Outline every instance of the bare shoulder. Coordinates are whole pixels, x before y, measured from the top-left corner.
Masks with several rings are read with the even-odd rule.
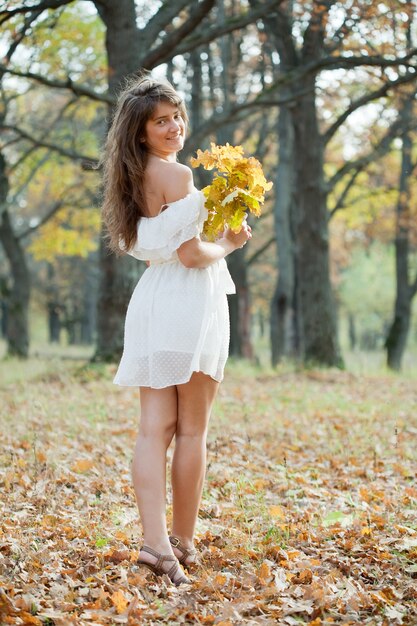
[[[183,198],[195,190],[193,179],[192,171],[188,166],[178,163],[165,163],[160,171],[161,175],[161,184],[165,201],[165,202],[169,203]]]

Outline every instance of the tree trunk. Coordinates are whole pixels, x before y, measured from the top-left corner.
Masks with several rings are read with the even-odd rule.
[[[29,343],[28,310],[30,297],[31,283],[30,274],[23,249],[19,240],[14,233],[7,208],[7,199],[9,184],[6,172],[6,161],[0,152],[0,239],[10,266],[12,277],[12,286],[8,296],[7,309],[8,313],[6,334],[8,354],[24,358],[28,357]]]
[[[350,349],[353,350],[356,348],[357,340],[356,326],[355,321],[355,317],[353,313],[349,312],[348,313],[348,329],[349,341]]]
[[[140,269],[138,262],[129,257],[116,258],[108,249],[103,236],[101,239],[99,257],[99,264],[100,272],[97,307],[97,346],[94,361],[115,361],[121,356],[123,345],[123,321],[125,316],[127,305],[133,289],[134,279],[140,276]],[[115,96],[125,77],[139,70],[138,66],[140,38],[136,23],[136,9],[134,0],[119,0],[115,2],[108,0],[102,0],[95,5],[106,27],[106,47],[108,59],[108,73],[109,93]]]
[[[229,296],[230,324],[230,346],[229,351],[232,356],[253,359],[253,351],[251,337],[250,292],[248,282],[248,274],[246,262],[246,249],[236,251],[227,258],[227,263],[236,286],[236,295]],[[220,39],[221,55],[222,62],[221,87],[223,98],[223,110],[227,111],[235,104],[236,96],[236,74],[235,69],[238,65],[237,58],[240,54],[239,43],[236,39],[236,35],[226,35]],[[224,126],[217,131],[217,142],[222,145],[229,143],[234,144],[236,124],[229,124]],[[225,2],[218,2],[219,19],[224,22],[226,15]],[[235,11],[236,7],[232,5],[231,10]]]
[[[0,330],[0,336],[5,339],[7,338],[7,328],[8,312],[8,308],[7,303],[3,298],[0,302],[1,317]]]
[[[56,301],[49,301],[47,305],[48,311],[48,318],[49,340],[50,343],[60,343],[61,323],[61,308]]]
[[[30,274],[23,249],[18,239],[14,234],[7,209],[4,209],[1,216],[0,231],[0,239],[9,262],[12,276],[12,287],[9,294],[8,305],[7,331],[6,335],[7,341],[7,351],[9,355],[17,356],[23,358],[28,358],[29,344],[28,309],[30,300],[31,282]]]
[[[296,104],[291,110],[294,126],[294,150],[296,167],[295,174],[295,189],[297,213],[296,238],[296,253],[298,293],[300,308],[300,330],[301,352],[304,360],[331,366],[341,366],[341,360],[337,337],[335,308],[330,281],[329,261],[327,199],[324,186],[323,171],[323,144],[318,127],[315,94],[315,77],[303,82],[302,88],[310,87],[309,94],[299,98]]]
[[[232,277],[236,286],[236,295],[229,296],[230,324],[230,355],[252,359],[253,357],[253,351],[250,331],[251,327],[250,308],[250,296],[247,275],[247,266],[245,260],[245,250],[243,248],[236,251],[228,257],[228,265]]]
[[[294,318],[293,298],[295,283],[295,270],[293,232],[291,226],[291,213],[295,210],[293,188],[294,190],[294,135],[290,110],[285,106],[281,106],[279,113],[278,124],[279,146],[279,158],[275,184],[276,194],[274,210],[275,228],[277,242],[279,271],[277,284],[271,305],[271,349],[272,365],[275,366],[283,356],[294,353],[294,334],[293,330]]]
[[[82,344],[88,345],[93,344],[96,331],[97,321],[96,322],[97,302],[97,253],[89,254],[86,278],[83,297],[83,310],[81,322],[80,338]]]
[[[400,370],[409,332],[411,316],[411,309],[413,293],[409,281],[409,232],[411,219],[410,214],[410,186],[409,179],[413,168],[412,159],[412,141],[409,128],[412,117],[413,99],[407,98],[401,112],[403,126],[402,141],[402,155],[399,185],[399,193],[396,212],[395,262],[396,266],[396,294],[394,314],[394,319],[389,330],[385,344],[387,351],[387,364],[389,368],[396,371]]]

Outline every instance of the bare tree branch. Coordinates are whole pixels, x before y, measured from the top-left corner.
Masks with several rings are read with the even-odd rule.
[[[36,11],[27,16],[24,21],[22,28],[18,32],[14,34],[12,43],[9,48],[4,58],[7,64],[11,59],[16,49],[26,35],[27,30],[29,29],[31,25],[37,18],[41,13],[41,11]]]
[[[36,174],[49,159],[50,157],[50,151],[47,151],[44,155],[35,165],[31,170],[24,181],[22,181],[10,200],[10,205],[15,204],[19,196],[28,186],[30,182]],[[37,149],[35,145],[32,145],[26,152],[18,161],[19,165]],[[15,169],[16,165],[10,170]]]
[[[299,98],[310,93],[311,88],[307,88],[281,97],[277,96],[274,97],[274,92],[280,85],[286,81],[286,75],[279,79],[267,90],[262,92],[254,99],[242,104],[233,107],[221,113],[216,112],[198,128],[192,134],[187,140],[184,151],[185,155],[194,152],[203,139],[213,133],[219,128],[232,122],[235,123],[247,118],[248,111],[253,112],[265,107],[278,106],[295,102]]]
[[[160,32],[164,30],[185,7],[190,4],[190,0],[181,0],[173,3],[172,0],[165,0],[162,6],[152,18],[148,21],[146,25],[141,31],[141,37],[143,41],[142,45],[144,50],[149,50],[154,43]]]
[[[56,127],[63,117],[65,112],[71,105],[76,103],[77,99],[73,98],[68,100],[60,110],[54,120],[50,123],[48,127],[42,134],[37,141],[44,141],[48,136],[52,129]],[[39,147],[35,144],[34,144],[10,167],[11,172],[15,170]],[[21,141],[21,137],[16,137],[15,141]],[[17,196],[22,190],[18,190],[15,195]]]
[[[327,184],[327,189],[330,190],[351,171],[359,168],[363,168],[373,161],[387,153],[389,151],[392,141],[400,134],[402,127],[401,120],[397,119],[389,128],[386,133],[379,142],[375,145],[371,151],[355,160],[345,163],[329,180]]]
[[[68,89],[78,96],[85,96],[93,100],[109,104],[114,104],[114,98],[106,93],[98,93],[88,86],[74,83],[69,76],[66,81],[64,81],[57,79],[50,79],[44,76],[30,72],[24,72],[10,68],[3,64],[0,64],[0,74],[9,74],[11,75],[34,80],[39,83],[53,88],[62,89]]]
[[[174,55],[179,55],[187,53],[216,39],[254,22],[264,16],[269,12],[271,12],[285,0],[266,0],[261,7],[248,11],[238,16],[231,17],[222,24],[205,25],[204,30],[198,29],[180,42],[174,50]],[[165,56],[158,59],[158,63],[163,63],[173,56],[171,49]],[[154,63],[151,67],[155,67]],[[145,62],[148,62],[146,57]]]
[[[13,131],[22,138],[20,139],[26,140],[36,145],[36,146],[46,148],[64,156],[74,160],[95,162],[97,159],[91,156],[69,150],[46,141],[40,140],[18,127],[13,125],[0,123],[0,128],[6,130]]]
[[[172,58],[174,49],[174,54],[178,54],[175,48],[190,33],[194,31],[197,26],[211,10],[215,4],[215,0],[204,0],[200,3],[196,4],[191,8],[189,17],[184,23],[165,37],[160,45],[155,49],[150,51],[141,61],[142,68],[151,69],[158,65],[168,58]]]
[[[328,129],[323,135],[324,142],[326,145],[340,127],[352,113],[361,107],[370,102],[386,96],[389,91],[401,85],[409,83],[417,80],[417,74],[413,72],[409,72],[394,81],[388,81],[378,89],[367,94],[353,101],[350,105]]]
[[[331,56],[327,59],[320,59],[304,66],[304,67],[291,70],[280,75],[268,89],[263,91],[257,98],[221,114],[216,113],[199,128],[195,131],[187,144],[187,147],[195,144],[211,132],[227,123],[240,121],[245,110],[250,109],[254,110],[264,106],[277,106],[294,102],[310,92],[310,88],[303,88],[296,92],[294,91],[280,98],[275,95],[277,91],[280,87],[284,88],[297,83],[302,84],[303,79],[311,73],[317,73],[319,70],[331,65],[335,61]],[[355,57],[355,61],[361,64],[370,63],[372,65],[377,65],[376,59],[382,65],[396,66],[395,65],[404,65],[404,59],[408,59],[410,55],[393,59],[386,59],[383,57]],[[414,77],[417,81],[417,70]],[[411,80],[411,72],[407,77]],[[354,57],[346,57],[350,60]],[[417,54],[416,48],[414,54]]]
[[[5,10],[0,11],[0,25],[7,21],[15,15],[23,13],[27,13],[29,11],[41,12],[47,9],[55,9],[72,3],[75,0],[43,0],[43,1],[33,5],[29,6],[22,6],[11,9]]]
[[[246,265],[249,266],[255,262],[272,244],[276,242],[276,238],[274,234],[265,244],[264,244],[249,257],[246,260]]]
[[[21,240],[27,237],[33,233],[46,223],[50,219],[55,215],[64,204],[63,200],[59,200],[54,203],[39,222],[35,225],[30,227],[18,235],[17,234],[17,239]]]
[[[345,187],[336,202],[334,208],[330,211],[328,219],[330,220],[335,214],[338,211],[345,207],[345,201],[349,192],[354,184],[357,177],[364,167],[364,165],[359,165],[359,167],[354,171]]]
[[[382,55],[354,55],[350,56],[336,55],[322,58],[310,65],[315,66],[317,70],[327,69],[327,68],[350,69],[353,67],[365,66],[384,67],[395,67],[403,65],[405,67],[410,68],[416,72],[417,79],[417,65],[409,62],[417,57],[417,48],[413,48],[409,53],[401,57],[389,58]]]

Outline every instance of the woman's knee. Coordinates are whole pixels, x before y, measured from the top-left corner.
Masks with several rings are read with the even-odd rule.
[[[140,423],[138,436],[142,441],[152,445],[152,442],[164,442],[167,447],[168,447],[173,438],[176,431],[176,423],[173,421],[169,423],[165,422],[161,423],[146,421]]]
[[[207,437],[208,425],[210,414],[206,413],[202,415],[194,414],[190,415],[179,413],[175,433],[177,437],[190,437],[204,439]]]

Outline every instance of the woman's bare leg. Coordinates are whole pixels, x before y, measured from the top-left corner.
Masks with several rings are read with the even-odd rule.
[[[188,383],[181,385],[177,385],[178,399],[178,417],[175,440],[175,448],[172,464],[173,520],[172,534],[179,538],[185,547],[192,548],[194,534],[204,481],[206,466],[206,443],[207,429],[213,403],[220,385],[210,377],[200,372],[195,372]],[[174,548],[175,556],[180,557],[181,553]]]
[[[177,419],[177,393],[176,386],[160,389],[153,389],[144,387],[140,388],[141,414],[139,431],[134,452],[132,467],[132,473],[134,489],[143,528],[144,544],[163,554],[174,554],[168,539],[166,523],[166,453],[176,429]],[[146,552],[140,552],[140,558],[150,563],[154,563],[156,558]],[[167,562],[167,571],[172,564]]]

